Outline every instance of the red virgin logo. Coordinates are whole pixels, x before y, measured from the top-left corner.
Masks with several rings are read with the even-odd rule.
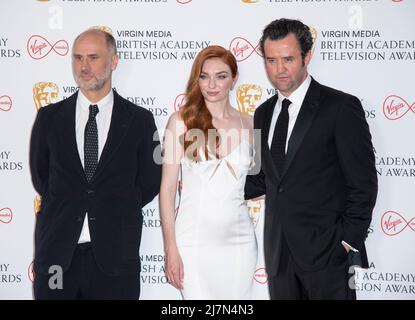
[[[6,95],[2,95],[1,97],[0,95],[0,110],[2,111],[6,111],[6,112],[10,110],[12,106],[12,101],[10,97],[11,96]]]
[[[268,283],[267,282],[267,274],[264,267],[262,267],[255,270],[254,275],[254,280],[259,283],[262,284]]]
[[[182,93],[177,96],[174,101],[174,111],[178,111],[185,103],[186,101],[186,97],[184,93]]]
[[[0,222],[7,224],[11,222],[13,217],[13,213],[11,209],[6,207],[7,208],[4,208],[0,209]]]
[[[230,44],[229,49],[233,54],[238,62],[239,62],[243,61],[247,59],[254,53],[258,54],[259,56],[263,56],[259,50],[259,43],[258,45],[254,47],[247,39],[241,37],[237,37],[232,40]]]
[[[381,226],[382,230],[386,235],[391,236],[395,236],[399,234],[403,231],[408,227],[414,231],[415,231],[415,217],[411,219],[408,222],[400,213],[393,211],[387,211],[382,215],[381,222]]]
[[[35,281],[34,280],[35,275],[33,267],[33,261],[32,261],[29,266],[28,269],[28,277],[31,282]]]
[[[59,40],[53,44],[52,44],[45,38],[39,35],[34,35],[29,38],[27,45],[27,50],[29,54],[32,58],[37,60],[41,59],[45,57],[53,50],[57,54],[61,56],[65,56],[69,50],[69,46],[66,40]]]
[[[390,120],[396,120],[401,118],[406,115],[409,111],[415,113],[415,103],[408,103],[406,100],[399,96],[395,95],[390,95],[384,100],[383,107],[383,112],[386,118]]]

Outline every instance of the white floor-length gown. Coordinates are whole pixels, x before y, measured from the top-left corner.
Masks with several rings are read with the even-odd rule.
[[[184,287],[181,292],[184,299],[251,299],[253,278],[257,260],[257,246],[254,227],[248,213],[248,209],[244,200],[244,188],[246,177],[252,163],[253,155],[253,149],[247,141],[242,139],[241,143],[224,158],[195,162],[183,157],[181,162],[182,172],[182,187],[181,198],[176,220],[176,239],[178,247],[184,266]]]

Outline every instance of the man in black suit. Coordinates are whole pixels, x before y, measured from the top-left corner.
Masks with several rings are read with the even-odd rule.
[[[118,63],[115,39],[108,32],[90,28],[75,39],[72,50],[72,64],[74,77],[80,90],[67,99],[40,109],[33,127],[30,149],[30,163],[33,185],[42,198],[40,211],[37,215],[35,228],[34,295],[36,299],[138,299],[140,292],[140,267],[139,250],[142,227],[141,209],[158,194],[161,176],[161,167],[153,157],[154,151],[158,146],[155,122],[150,112],[129,102],[112,89],[111,76]]]
[[[272,22],[265,28],[260,43],[264,56],[267,75],[279,92],[259,106],[254,115],[254,127],[261,130],[261,170],[259,174],[248,177],[245,191],[247,200],[266,194],[264,237],[264,255],[271,299],[356,299],[353,284],[349,285],[349,268],[352,257],[361,257],[361,267],[369,267],[364,244],[377,194],[377,178],[371,137],[362,106],[358,98],[343,92],[321,85],[308,75],[307,68],[311,58],[312,38],[309,28],[298,20],[280,19]]]

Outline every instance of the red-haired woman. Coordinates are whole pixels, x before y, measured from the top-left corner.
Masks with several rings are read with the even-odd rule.
[[[251,117],[241,113],[231,106],[229,100],[229,92],[237,80],[238,74],[236,61],[231,52],[219,46],[209,46],[198,54],[193,65],[186,92],[186,102],[182,108],[171,116],[167,125],[164,140],[164,152],[162,180],[160,194],[160,208],[166,260],[166,275],[169,283],[181,290],[184,299],[249,299],[251,295],[252,282],[257,259],[257,246],[254,229],[244,199],[244,190],[245,180],[253,159],[253,150],[251,146],[253,126]],[[175,207],[176,192],[180,172],[182,184],[179,207],[176,216]]]

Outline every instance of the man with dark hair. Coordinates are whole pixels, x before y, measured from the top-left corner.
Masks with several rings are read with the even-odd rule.
[[[313,44],[313,39],[309,27],[298,20],[282,19],[272,21],[263,31],[263,34],[260,40],[260,48],[262,53],[264,53],[264,45],[266,39],[273,40],[278,40],[286,37],[291,33],[295,35],[301,52],[301,56],[303,59],[303,63],[307,53],[311,51]]]
[[[154,136],[156,128],[152,113],[129,102],[112,89],[111,77],[118,63],[114,38],[109,34],[99,29],[90,29],[77,36],[72,49],[72,65],[74,78],[80,90],[63,101],[39,109],[32,131],[30,150],[30,166],[34,187],[41,196],[41,206],[36,218],[35,236],[34,283],[34,295],[36,299],[138,299],[140,292],[140,266],[139,251],[142,227],[141,208],[151,201],[159,192],[162,167],[153,160],[154,149],[159,145]]]
[[[358,263],[363,267],[369,267],[364,242],[370,222],[377,195],[377,177],[372,143],[368,125],[359,99],[351,95],[322,85],[309,76],[307,68],[311,58],[312,38],[309,28],[298,20],[280,19],[272,22],[264,29],[260,44],[264,56],[267,75],[279,92],[257,108],[254,118],[254,127],[262,130],[261,147],[261,173],[248,177],[245,189],[245,198],[250,199],[266,194],[264,237],[264,255],[271,299],[355,299],[356,295],[349,272],[351,265]]]

